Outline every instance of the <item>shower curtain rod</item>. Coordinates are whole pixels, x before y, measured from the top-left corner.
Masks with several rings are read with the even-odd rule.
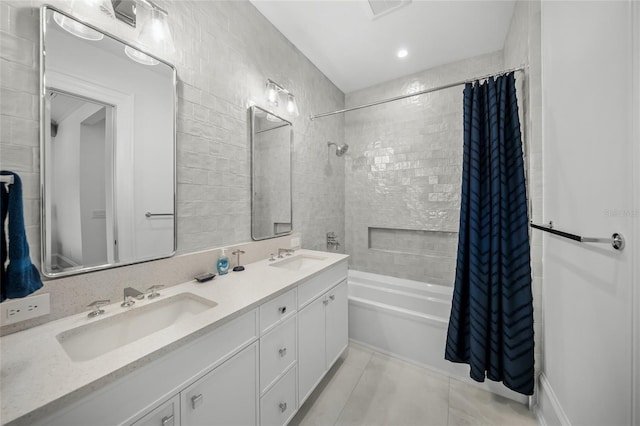
[[[465,84],[513,72],[521,71],[524,72],[526,68],[525,64],[520,66],[520,67],[509,69],[475,78],[457,82],[409,94],[398,96],[375,102],[358,106],[335,111],[310,116],[310,120],[313,121],[314,119],[348,112],[379,105],[411,97],[438,91]]]

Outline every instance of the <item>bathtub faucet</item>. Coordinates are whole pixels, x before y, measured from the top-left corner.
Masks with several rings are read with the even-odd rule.
[[[340,244],[335,233],[336,232],[329,232],[326,235],[327,239],[326,246],[327,244],[327,249],[328,251],[331,247],[335,250],[339,249]]]

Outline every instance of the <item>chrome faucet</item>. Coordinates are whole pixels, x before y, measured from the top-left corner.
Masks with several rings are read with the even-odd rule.
[[[128,287],[124,289],[124,296],[123,303],[120,305],[123,307],[129,307],[131,306],[136,302],[131,298],[134,297],[139,300],[145,299],[144,298],[144,294],[136,289],[131,287]]]
[[[340,244],[336,235],[335,232],[328,232],[326,235],[327,239],[326,243],[327,249],[328,251],[330,247],[333,247],[336,251],[340,246]]]
[[[286,253],[287,256],[291,256],[294,252],[294,250],[290,249],[283,248],[279,248],[278,251],[278,258],[283,258],[282,253]]]

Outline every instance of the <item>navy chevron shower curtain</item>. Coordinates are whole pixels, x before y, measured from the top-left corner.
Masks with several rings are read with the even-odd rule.
[[[486,377],[495,381],[502,381],[508,388],[526,395],[534,394],[534,341],[529,238],[524,167],[514,73],[492,78],[484,84],[466,84],[464,91],[464,149],[461,210],[455,284],[445,352],[445,358],[450,361],[470,364],[470,377],[482,383]]]

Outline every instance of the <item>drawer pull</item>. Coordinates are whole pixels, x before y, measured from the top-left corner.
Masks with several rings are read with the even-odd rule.
[[[281,412],[285,412],[287,408],[287,403],[285,402],[283,402],[279,404],[279,407]]]
[[[162,426],[174,426],[175,422],[174,421],[174,415],[169,415],[171,416],[166,416],[162,418],[161,422]]]
[[[335,295],[331,295],[330,294],[329,299],[333,301],[334,299],[335,301]]]
[[[284,348],[279,349],[280,358],[281,357],[287,356],[286,355],[287,351],[286,347]]]
[[[191,397],[192,407],[194,409],[202,403],[203,399],[203,395],[201,394],[199,394]]]
[[[286,306],[281,306],[283,307],[279,307],[278,310],[280,314],[284,314],[286,312],[287,308]]]

